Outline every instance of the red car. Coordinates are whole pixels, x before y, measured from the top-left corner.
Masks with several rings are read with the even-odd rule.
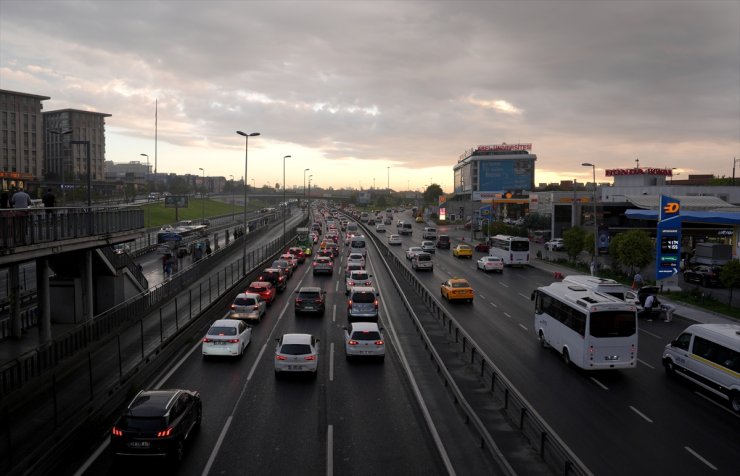
[[[264,301],[269,305],[275,300],[276,296],[276,290],[272,283],[268,281],[257,281],[250,284],[246,291],[248,293],[254,293],[259,294]]]
[[[298,263],[304,263],[305,261],[305,253],[303,249],[299,247],[292,247],[287,251],[297,257]]]
[[[484,252],[489,252],[489,248],[490,248],[488,244],[483,242],[479,242],[474,246],[475,251]]]

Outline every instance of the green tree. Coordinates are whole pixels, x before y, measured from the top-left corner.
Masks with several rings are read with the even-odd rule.
[[[641,269],[651,262],[653,258],[653,243],[649,235],[643,231],[639,230],[630,230],[630,231],[618,234],[611,240],[609,248],[610,254],[615,262],[630,269],[632,275],[635,269]]]
[[[584,250],[584,247],[586,234],[582,228],[575,227],[567,230],[563,233],[563,239],[565,250],[570,260],[574,262],[579,253]]]
[[[425,203],[432,203],[437,204],[439,196],[444,194],[444,193],[440,185],[433,183],[424,191],[423,196]]]
[[[549,230],[551,222],[550,216],[536,213],[528,213],[524,218],[524,222],[523,226],[530,230]]]
[[[731,260],[723,266],[720,272],[720,280],[723,286],[729,289],[729,300],[728,305],[732,305],[733,288],[740,287],[740,262],[736,260]]]

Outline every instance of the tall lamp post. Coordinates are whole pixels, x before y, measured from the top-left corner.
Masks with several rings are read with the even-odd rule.
[[[595,165],[591,163],[582,163],[582,166],[592,167],[593,179],[593,195],[592,199],[593,209],[593,230],[594,238],[593,259],[593,263],[591,267],[591,275],[596,275],[596,267],[598,252],[598,234],[596,214],[596,189],[597,189],[595,177]]]
[[[733,158],[733,170],[732,181],[732,185],[735,185],[735,166],[739,159],[735,158]]]
[[[251,137],[259,136],[260,132],[246,133],[240,131],[236,131],[237,134],[245,137],[245,161],[244,184],[244,199],[243,220],[244,234],[248,233],[247,232],[247,192],[248,180],[247,176],[248,166],[248,138]],[[247,247],[246,238],[243,241],[243,251],[242,266],[245,276],[246,274],[246,261]]]
[[[388,166],[387,169],[387,193],[390,194],[389,178],[390,174],[390,166]]]
[[[311,169],[307,168],[305,169],[304,170],[304,181],[303,185],[304,185],[303,189],[304,197],[304,202],[306,202],[306,172],[311,171],[309,170]]]
[[[147,164],[145,177],[146,187],[145,189],[147,193],[147,229],[150,225],[150,218],[151,210],[149,204],[150,199],[149,192],[149,155],[141,152],[140,156],[145,156],[147,159]]]
[[[202,217],[201,224],[203,224],[205,220],[204,198],[205,182],[205,172],[204,168],[199,168],[200,171],[202,171],[202,176],[201,193],[202,213]]]
[[[311,182],[313,175],[309,175],[308,178],[308,207],[307,211],[309,218],[309,225],[312,221],[311,216],[310,199],[311,200],[310,190],[311,186]]]
[[[62,186],[63,202],[66,202],[66,198],[64,186],[65,178],[65,174],[66,162],[64,159],[64,141],[63,136],[71,134],[73,130],[57,130],[51,129],[47,131],[54,135],[60,136],[60,147],[61,159],[62,181]]]
[[[288,208],[286,200],[286,195],[285,172],[285,160],[292,157],[289,155],[283,156],[283,179],[282,183],[283,193],[283,244],[284,247],[286,243],[286,224],[287,212]]]
[[[235,201],[233,192],[234,180],[234,175],[230,173],[231,181],[231,186],[232,194],[231,192],[232,212],[232,222],[236,221],[235,220]]]

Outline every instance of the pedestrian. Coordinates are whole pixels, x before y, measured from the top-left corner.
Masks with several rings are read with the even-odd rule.
[[[166,273],[167,269],[168,255],[166,254],[165,253],[162,257],[162,261],[163,273],[167,274]]]
[[[209,244],[208,246],[207,244],[205,252],[207,257],[211,256],[212,250]]]
[[[8,191],[4,189],[0,195],[0,208],[5,209],[9,208],[9,201],[10,197]]]
[[[632,289],[638,290],[642,287],[643,283],[643,279],[639,272],[637,272],[634,276],[632,285]]]
[[[650,323],[653,319],[653,311],[657,298],[654,294],[649,294],[646,299],[643,308],[643,317]]]
[[[16,209],[28,209],[31,203],[31,199],[30,195],[23,190],[23,188],[19,188],[17,192],[13,195],[10,201],[11,205]]]
[[[674,313],[676,308],[671,304],[667,304],[669,303],[662,302],[660,306],[661,311],[665,313],[665,317],[664,322],[672,322],[673,314]]]
[[[44,194],[42,198],[42,202],[45,208],[51,208],[55,207],[55,197],[53,193],[51,188],[47,188],[47,190],[45,194]],[[51,213],[51,210],[47,210],[47,213]]]

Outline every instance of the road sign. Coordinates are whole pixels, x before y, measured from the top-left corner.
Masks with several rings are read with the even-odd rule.
[[[657,227],[656,252],[656,280],[660,280],[673,277],[677,275],[680,269],[681,237],[681,230],[680,201],[667,196],[661,195],[659,215],[659,221]]]

